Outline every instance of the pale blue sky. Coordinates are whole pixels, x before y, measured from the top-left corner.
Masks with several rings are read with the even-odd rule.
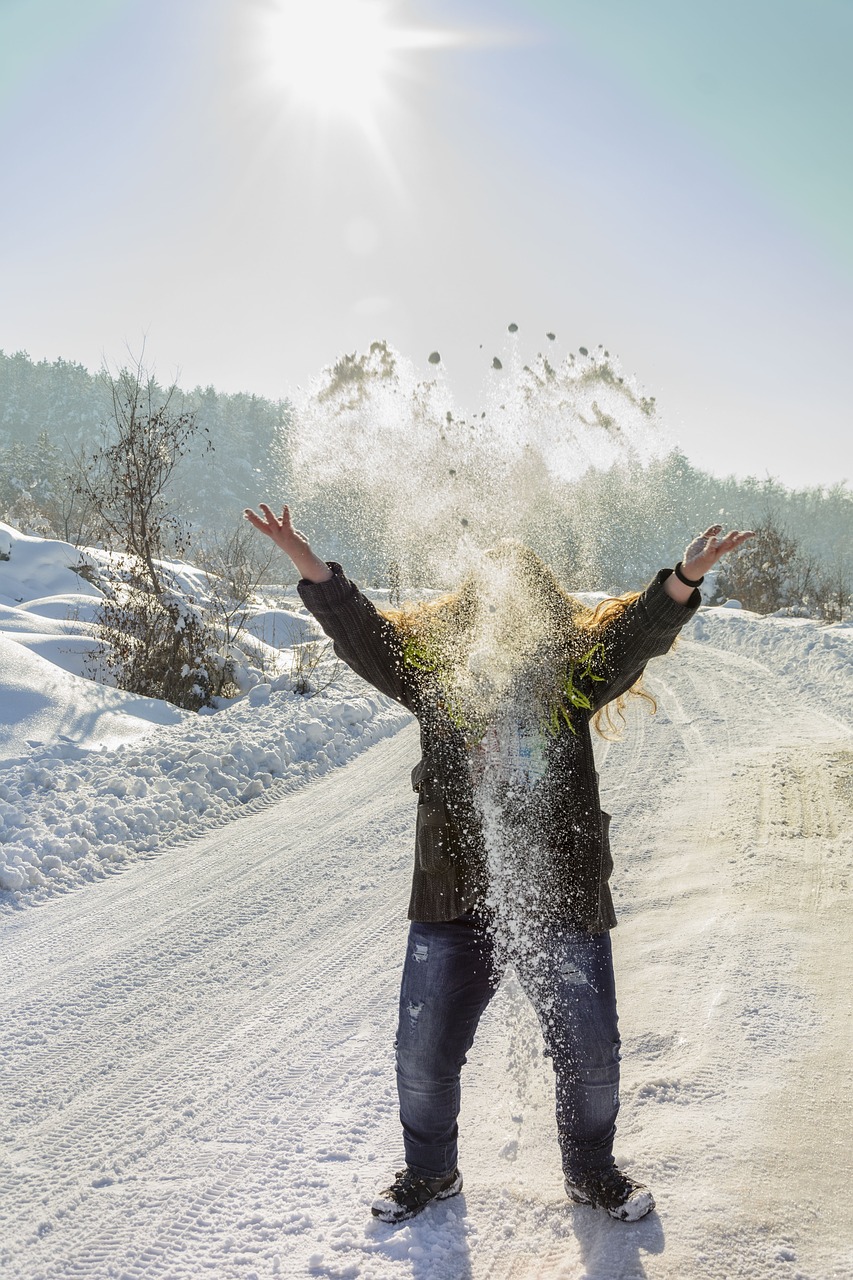
[[[771,473],[794,485],[853,480],[853,428],[848,387],[853,320],[852,5],[834,0],[722,0],[710,7],[669,0],[526,0],[387,0],[388,21],[400,28],[448,32],[464,42],[401,52],[377,121],[379,147],[337,115],[324,122],[265,79],[257,26],[270,0],[0,0],[0,125],[3,159],[1,348],[96,366],[142,344],[164,377],[281,397],[339,354],[384,336],[427,373],[429,351],[439,348],[457,398],[474,409],[488,366],[514,320],[523,352],[535,353],[553,329],[558,352],[603,342],[655,397],[689,457],[716,473]]]

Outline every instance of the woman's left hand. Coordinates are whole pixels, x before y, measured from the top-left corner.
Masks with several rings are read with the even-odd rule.
[[[722,525],[715,525],[710,527],[702,534],[693,539],[685,551],[682,561],[682,570],[686,576],[692,580],[697,580],[706,574],[719,560],[724,555],[738,548],[755,535],[753,531],[741,531],[733,530],[721,537]]]

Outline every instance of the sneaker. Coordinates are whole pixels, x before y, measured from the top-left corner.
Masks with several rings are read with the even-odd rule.
[[[605,1209],[611,1217],[623,1221],[638,1221],[655,1207],[654,1197],[647,1187],[635,1181],[615,1167],[575,1182],[565,1179],[566,1192],[574,1203]]]
[[[462,1188],[462,1176],[457,1169],[443,1178],[429,1179],[423,1178],[407,1167],[397,1172],[394,1183],[379,1194],[372,1204],[372,1214],[385,1222],[395,1223],[408,1219],[418,1214],[433,1200],[442,1200],[458,1194]]]

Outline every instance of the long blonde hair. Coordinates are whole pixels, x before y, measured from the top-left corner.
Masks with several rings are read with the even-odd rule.
[[[551,569],[534,551],[518,542],[506,540],[485,554],[489,561],[510,569],[519,581],[523,581],[526,596],[535,601],[541,621],[566,664],[581,661],[601,642],[605,633],[641,595],[638,591],[604,599],[591,608],[567,592]],[[417,669],[451,671],[465,660],[468,642],[474,631],[485,600],[483,572],[471,571],[456,590],[433,599],[380,610],[402,636],[404,659]],[[618,738],[625,724],[627,696],[641,697],[654,713],[657,702],[643,686],[641,676],[631,688],[595,713],[592,724],[602,738]]]

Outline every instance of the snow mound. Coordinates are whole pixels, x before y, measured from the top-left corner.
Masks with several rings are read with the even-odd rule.
[[[187,715],[168,704],[122,692],[60,669],[58,665],[16,641],[0,634],[0,759],[8,762],[31,750],[52,750],[57,743],[73,742],[80,751],[115,748],[150,732],[153,725],[175,724]],[[44,637],[47,643],[57,645],[56,637]],[[3,771],[9,776],[7,764]]]
[[[0,551],[5,553],[0,559],[0,602],[12,605],[73,592],[76,596],[100,598],[100,591],[75,571],[85,560],[80,551],[69,543],[25,535],[0,521]]]
[[[90,681],[94,678],[101,679],[102,675],[94,676],[95,671],[103,672],[103,663],[100,659],[101,646],[90,634],[53,634],[49,632],[32,631],[28,633],[5,635],[0,630],[0,637],[10,640],[66,672]],[[111,682],[105,678],[105,683]]]
[[[30,600],[21,611],[45,619],[54,620],[64,628],[73,627],[81,628],[90,626],[96,622],[101,593],[90,595],[74,592]]]
[[[853,622],[825,625],[811,619],[776,616],[763,617],[745,610],[723,606],[702,609],[683,634],[693,640],[733,652],[762,665],[788,682],[799,700],[803,699],[853,730]]]
[[[306,610],[264,608],[256,610],[246,621],[244,630],[273,649],[289,648],[315,639],[322,635],[320,629]]]

